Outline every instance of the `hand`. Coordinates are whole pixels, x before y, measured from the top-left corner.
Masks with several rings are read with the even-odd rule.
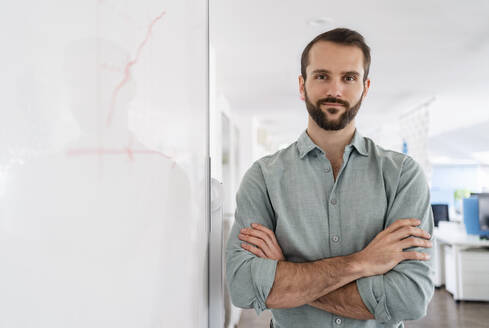
[[[240,240],[247,242],[240,244],[242,248],[254,254],[258,257],[284,261],[285,258],[275,236],[274,232],[266,227],[262,225],[253,223],[251,228],[243,228],[238,236]]]
[[[414,251],[403,251],[404,249],[412,247],[419,247],[430,248],[433,244],[428,240],[432,237],[427,232],[417,227],[421,222],[416,219],[400,219],[381,232],[361,251],[357,253],[363,269],[366,276],[370,276],[379,274],[383,274],[389,271],[400,262],[406,260],[427,260],[430,258],[428,254]]]

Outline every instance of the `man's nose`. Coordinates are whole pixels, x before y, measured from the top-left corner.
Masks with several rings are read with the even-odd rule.
[[[327,95],[328,97],[332,97],[341,98],[342,94],[342,86],[341,81],[338,80],[338,79],[335,79],[331,80],[328,86]]]

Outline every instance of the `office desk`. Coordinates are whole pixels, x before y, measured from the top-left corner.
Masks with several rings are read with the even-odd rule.
[[[434,233],[435,241],[436,270],[435,277],[435,285],[438,286],[445,284],[446,288],[453,296],[456,301],[463,300],[470,300],[489,301],[489,240],[480,240],[478,236],[468,235],[459,229],[435,229]]]

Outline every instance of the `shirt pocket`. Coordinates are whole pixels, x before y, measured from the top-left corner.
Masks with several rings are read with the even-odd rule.
[[[357,170],[351,170],[342,183],[340,197],[341,197],[340,204],[341,229],[344,241],[349,241],[346,252],[355,252],[361,250],[380,232],[384,229],[384,225],[387,208],[387,197],[383,179],[374,174],[359,169]]]
[[[300,191],[295,189],[281,195],[280,205],[275,209],[276,217],[276,227],[275,234],[278,242],[287,260],[295,262],[299,262],[312,261],[330,256],[328,239],[329,231],[328,217],[325,207],[324,201],[318,198],[314,191]]]

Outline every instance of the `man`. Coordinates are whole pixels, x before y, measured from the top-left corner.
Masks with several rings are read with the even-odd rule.
[[[370,63],[370,50],[360,33],[346,29],[335,29],[322,34],[311,41],[302,54],[299,88],[309,114],[307,130],[289,147],[255,162],[244,176],[238,192],[235,219],[226,250],[227,280],[233,304],[243,308],[255,308],[258,314],[269,308],[273,315],[271,326],[277,328],[312,327],[403,327],[403,320],[413,320],[424,316],[434,290],[430,275],[432,270],[430,234],[433,228],[428,185],[419,165],[410,156],[378,147],[372,140],[363,137],[355,130],[355,117],[370,86],[368,75]]]

